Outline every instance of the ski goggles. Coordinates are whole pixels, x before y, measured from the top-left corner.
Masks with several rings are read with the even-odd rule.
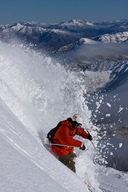
[[[82,125],[83,124],[77,123],[75,120],[75,127],[81,127]]]

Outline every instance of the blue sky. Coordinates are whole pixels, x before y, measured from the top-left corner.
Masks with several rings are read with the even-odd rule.
[[[23,21],[34,21],[46,23],[51,23],[67,21],[73,19],[84,19],[90,21],[114,21],[120,19],[128,19],[128,0],[0,0],[0,24],[12,24]]]

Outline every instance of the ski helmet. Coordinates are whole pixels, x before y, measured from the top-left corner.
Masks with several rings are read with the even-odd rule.
[[[82,125],[84,122],[84,120],[82,116],[78,114],[74,114],[72,118],[72,120],[77,122],[77,123]]]

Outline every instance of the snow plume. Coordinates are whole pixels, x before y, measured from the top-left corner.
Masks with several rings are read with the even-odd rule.
[[[2,92],[1,91],[1,96],[4,101],[18,118],[23,122],[26,127],[31,127],[32,131],[43,128],[47,131],[59,121],[73,115],[75,113],[80,113],[84,116],[85,120],[87,126],[89,126],[89,120],[91,113],[88,109],[84,102],[83,92],[85,92],[85,86],[83,80],[75,76],[75,74],[65,70],[60,64],[56,62],[51,60],[51,58],[40,54],[33,51],[28,48],[26,48],[22,45],[13,45],[5,44],[1,43],[0,54],[0,61],[1,65],[0,68],[1,71],[0,84]],[[33,116],[33,120],[31,120],[31,116]],[[40,127],[41,123],[44,127]]]
[[[91,61],[98,59],[111,58],[112,60],[118,58],[125,56],[128,56],[128,46],[127,44],[115,43],[101,43],[97,42],[96,44],[84,44],[76,48],[75,50],[71,51],[72,57],[78,59],[85,59]]]
[[[48,179],[48,176],[43,176],[44,180],[48,180],[47,184],[49,185],[47,190],[41,185],[44,191],[49,191],[50,186],[52,186],[56,189],[53,191],[58,191],[56,188],[61,185],[59,182],[61,180],[62,186],[62,191],[87,191],[86,185],[78,178],[82,176],[80,171],[79,176],[71,174],[69,180],[66,175],[69,170],[67,168],[65,174],[61,178],[60,174],[65,167],[60,162],[59,175],[56,169],[58,161],[55,157],[48,156],[48,152],[45,153],[38,135],[40,129],[46,137],[47,132],[52,128],[60,121],[65,119],[71,116],[75,113],[79,113],[84,117],[85,121],[84,127],[90,128],[92,126],[90,120],[91,113],[85,103],[85,99],[83,95],[85,88],[84,80],[76,76],[75,73],[66,70],[59,63],[54,61],[49,57],[45,55],[42,55],[21,44],[10,44],[0,43],[0,82],[1,112],[0,129],[3,139],[3,143],[1,139],[1,146],[7,150],[7,152],[2,158],[2,163],[8,159],[8,160],[3,166],[1,173],[6,175],[6,164],[8,162],[10,168],[12,163],[14,167],[14,173],[11,171],[10,175],[11,179],[9,182],[14,182],[10,190],[15,191],[15,186],[19,175],[20,167],[26,167],[29,161],[31,162],[29,168],[33,170],[36,166],[41,170],[36,174],[44,174],[49,175],[50,179]],[[95,168],[92,155],[93,148],[86,140],[87,147],[91,149],[87,152],[91,163]],[[95,169],[94,167],[92,174],[93,181],[99,185],[95,174]],[[10,142],[12,147],[8,150],[12,151],[12,155],[8,156],[9,153],[7,149]],[[84,172],[83,182],[87,179],[85,177],[86,173]],[[73,184],[71,178],[78,181]],[[71,186],[66,182],[70,180],[71,182]],[[30,175],[26,174],[26,179],[30,177]],[[1,182],[8,182],[5,178]],[[6,191],[5,187],[0,190]],[[19,168],[16,166],[19,161]],[[15,167],[13,161],[17,163]],[[53,179],[53,184],[49,184]],[[22,192],[22,187],[18,190]],[[21,157],[23,163],[19,160]],[[42,191],[40,188],[36,191]],[[81,159],[85,159],[84,155]],[[79,156],[77,161],[79,164]],[[33,168],[32,167],[32,162],[34,163]],[[27,189],[27,191],[31,191],[31,189]],[[42,169],[44,172],[40,173]],[[86,168],[83,170],[87,171]],[[57,185],[54,184],[56,181]],[[22,177],[25,173],[24,174],[19,177]],[[63,186],[65,182],[65,187]],[[25,169],[22,170],[25,172]],[[22,180],[24,182],[23,177]]]

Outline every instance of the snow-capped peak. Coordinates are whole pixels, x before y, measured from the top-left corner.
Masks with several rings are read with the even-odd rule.
[[[79,44],[97,44],[99,42],[86,38],[82,38],[79,40]]]
[[[120,33],[112,34],[105,34],[101,36],[100,36],[98,40],[103,42],[106,43],[111,43],[109,42],[114,43],[119,43],[123,42],[128,41],[128,32],[118,32]]]
[[[11,29],[16,30],[14,31],[19,31],[20,29],[24,27],[21,23],[17,23],[17,24],[12,26]]]
[[[90,26],[94,26],[94,24],[89,22],[85,20],[73,19],[67,22],[63,22],[59,24],[62,26],[77,26],[82,27],[85,26],[83,27]]]

